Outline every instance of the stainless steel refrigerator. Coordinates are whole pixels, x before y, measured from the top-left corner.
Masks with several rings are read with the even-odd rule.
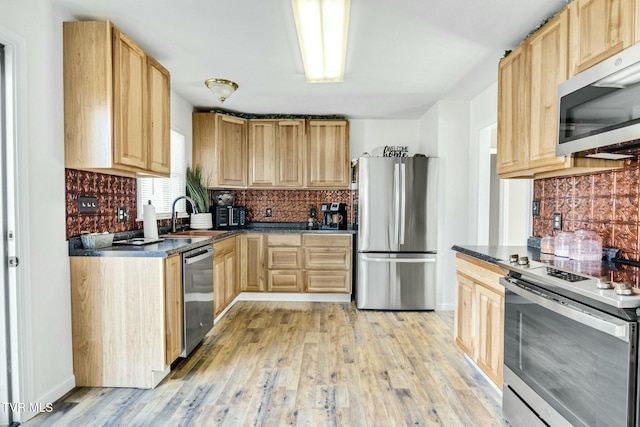
[[[424,157],[363,157],[358,160],[358,227],[356,304],[359,309],[404,310],[435,310],[437,239],[436,206],[437,202],[437,159]]]

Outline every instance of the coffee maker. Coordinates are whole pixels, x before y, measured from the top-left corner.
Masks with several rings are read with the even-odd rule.
[[[321,210],[323,214],[323,220],[321,228],[324,229],[347,230],[347,205],[344,203],[323,203],[321,206]]]

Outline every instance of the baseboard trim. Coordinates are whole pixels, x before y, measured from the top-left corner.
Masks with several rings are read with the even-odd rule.
[[[48,407],[76,387],[75,375],[72,375],[67,378],[41,396],[35,399],[35,402],[40,404],[39,406],[44,409]],[[17,421],[23,423],[41,413],[29,410],[30,405],[28,403],[26,407],[27,410],[18,414],[19,419]]]
[[[288,302],[351,302],[351,294],[336,294],[332,293],[322,294],[300,293],[272,293],[250,292],[243,292],[235,299],[242,301],[265,301]]]
[[[436,311],[453,311],[457,308],[456,304],[450,303],[441,303],[436,305]]]

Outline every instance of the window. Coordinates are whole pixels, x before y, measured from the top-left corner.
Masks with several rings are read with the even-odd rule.
[[[186,194],[185,171],[186,171],[185,146],[185,136],[172,130],[170,143],[171,147],[171,171],[170,178],[137,178],[137,216],[141,221],[143,213],[142,205],[147,204],[150,199],[156,210],[157,218],[171,218],[171,204],[175,198]],[[185,201],[181,200],[175,205],[180,217],[187,216],[186,212]]]

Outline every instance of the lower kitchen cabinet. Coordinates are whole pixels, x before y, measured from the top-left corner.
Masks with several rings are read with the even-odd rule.
[[[214,242],[214,264],[213,268],[214,272],[214,317],[218,316],[235,298],[238,294],[238,283],[236,249],[236,236],[233,236],[220,241]]]
[[[351,293],[352,249],[352,235],[322,234],[303,234],[303,242],[305,257],[306,291],[317,293],[327,292],[340,293]]]
[[[238,267],[240,279],[240,292],[261,292],[265,290],[264,241],[264,236],[261,234],[243,234],[236,237],[237,241],[238,255]]]
[[[168,374],[175,355],[180,352],[182,334],[181,255],[168,258],[133,257],[70,257],[73,355],[73,365],[76,387],[120,387],[153,388]]]
[[[458,285],[458,302],[455,320],[456,342],[478,366],[498,387],[502,389],[503,371],[503,355],[504,339],[503,335],[504,319],[504,290],[498,281],[504,274],[497,265],[491,264],[466,255],[458,253],[456,257],[456,262]]]
[[[301,252],[301,235],[296,233],[290,234],[267,234],[267,290],[270,292],[303,292],[302,273],[303,266]]]
[[[164,290],[165,288],[165,364],[169,365],[178,358],[182,350],[183,312],[182,271],[182,255],[175,255],[165,259]]]

